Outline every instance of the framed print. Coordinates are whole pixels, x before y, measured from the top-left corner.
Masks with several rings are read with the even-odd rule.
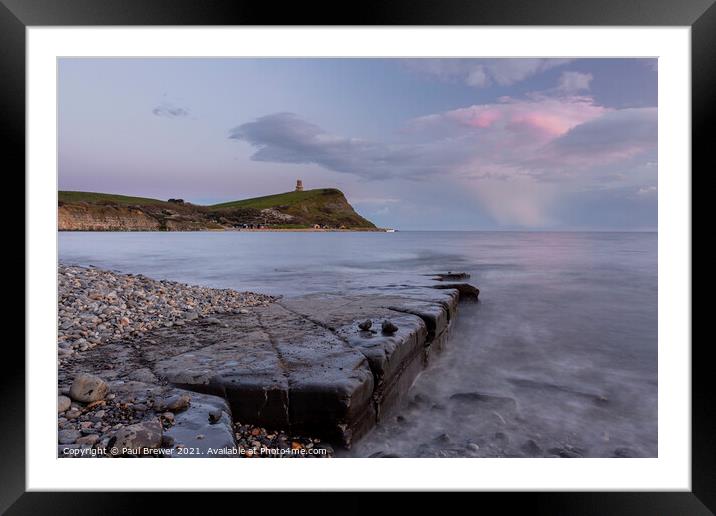
[[[711,161],[705,129],[716,75],[714,53],[716,9],[711,2],[529,2],[368,3],[351,17],[311,5],[275,10],[254,3],[3,1],[0,11],[6,153],[26,176],[26,348],[4,393],[11,424],[4,425],[3,507],[11,514],[78,511],[76,497],[87,497],[111,512],[126,513],[139,499],[110,491],[480,491],[518,491],[536,512],[709,514],[716,508],[713,425],[704,344],[691,339],[691,170]]]

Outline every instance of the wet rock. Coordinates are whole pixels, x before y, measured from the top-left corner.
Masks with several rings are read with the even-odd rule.
[[[113,439],[110,440],[110,446],[118,449],[120,454],[133,453],[141,453],[142,448],[156,449],[161,445],[162,437],[162,427],[158,420],[153,420],[127,426],[118,430]]]
[[[372,322],[370,319],[366,319],[366,320],[358,324],[359,329],[363,331],[368,331],[370,330],[372,326]]]
[[[470,300],[477,301],[479,297],[480,292],[478,288],[472,285],[466,283],[462,283],[456,284],[451,283],[447,284],[433,285],[433,288],[440,289],[454,289],[458,291],[460,296],[460,300]]]
[[[167,419],[162,420],[164,425],[163,434],[174,439],[174,447],[181,446],[197,449],[198,453],[192,457],[217,457],[209,453],[209,448],[218,449],[234,447],[241,444],[235,439],[232,421],[227,417],[223,417],[216,424],[211,424],[208,420],[208,413],[219,409],[224,413],[231,413],[226,400],[222,397],[199,393],[191,393],[191,402],[187,409],[176,413],[164,414],[174,418],[171,425]]]
[[[391,335],[398,331],[398,327],[389,320],[385,319],[382,323],[381,328],[383,334]]]
[[[62,395],[58,396],[58,413],[61,413],[66,411],[70,408],[71,402],[70,398],[67,397],[67,396]]]
[[[178,412],[183,410],[187,408],[191,401],[191,397],[187,394],[182,394],[178,395],[175,395],[163,400],[159,403],[160,410],[165,411]]]
[[[142,382],[147,383],[153,383],[157,381],[157,378],[151,370],[147,368],[141,368],[130,373],[129,378],[130,380]]]
[[[223,412],[221,409],[217,409],[210,412],[209,411],[208,417],[209,421],[211,424],[215,424],[220,421],[222,416]]]
[[[441,281],[452,281],[470,278],[470,274],[463,272],[454,272],[450,271],[446,273],[439,273],[435,275],[435,279]]]
[[[79,431],[72,429],[67,429],[58,431],[58,444],[73,444],[81,437],[81,433]]]
[[[84,373],[75,378],[70,389],[70,397],[77,401],[88,403],[104,399],[109,391],[109,386],[105,381],[97,376]]]

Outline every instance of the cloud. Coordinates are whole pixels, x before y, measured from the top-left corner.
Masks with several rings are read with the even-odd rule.
[[[450,161],[449,156],[441,156],[428,144],[419,145],[403,144],[388,144],[334,135],[292,113],[278,113],[261,117],[252,122],[245,123],[229,130],[229,139],[244,141],[258,149],[250,158],[256,161],[303,164],[316,164],[331,171],[354,174],[369,179],[385,178],[397,175],[416,177],[437,172],[439,168]]]
[[[495,84],[503,86],[513,85],[545,71],[564,65],[572,61],[571,59],[515,58],[495,58],[491,59],[406,59],[404,62],[410,69],[433,76],[441,80],[452,81],[457,80],[473,87],[482,88]]]
[[[590,84],[593,79],[592,74],[573,71],[566,71],[561,73],[558,86],[558,90],[564,93],[570,94],[574,94],[591,89],[590,88]]]
[[[155,116],[170,118],[180,118],[189,116],[189,111],[181,107],[179,107],[167,102],[163,102],[163,103],[153,109],[152,112]]]
[[[657,192],[657,186],[653,185],[647,185],[649,186],[644,186],[639,188],[636,192],[637,196],[644,196],[642,197],[655,195]]]
[[[645,152],[656,149],[658,132],[657,124],[658,120],[657,108],[631,108],[609,111],[600,117],[576,126],[549,144],[541,153],[541,159],[547,160],[545,166],[591,166],[629,159]]]
[[[563,134],[573,127],[602,115],[607,109],[595,104],[590,97],[553,98],[544,96],[534,95],[525,99],[516,99],[509,97],[501,97],[497,103],[474,105],[437,114],[420,117],[411,121],[408,126],[415,131],[434,131],[448,133],[458,131],[463,133],[472,131],[476,134],[481,134],[481,140],[498,133],[503,142],[509,141],[513,145],[516,139],[527,145],[528,141],[534,143],[545,142]]]

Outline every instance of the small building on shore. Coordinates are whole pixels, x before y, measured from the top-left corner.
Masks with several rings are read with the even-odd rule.
[[[295,190],[297,192],[301,192],[304,190],[302,181],[301,179],[297,179]]]

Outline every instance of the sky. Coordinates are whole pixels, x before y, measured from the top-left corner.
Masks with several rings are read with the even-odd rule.
[[[307,188],[340,188],[357,211],[380,226],[409,230],[542,230],[651,231],[657,228],[657,60],[649,59],[370,59],[64,58],[59,60],[58,97],[59,189],[101,192],[166,199],[181,198],[201,205],[290,191],[299,177]]]

